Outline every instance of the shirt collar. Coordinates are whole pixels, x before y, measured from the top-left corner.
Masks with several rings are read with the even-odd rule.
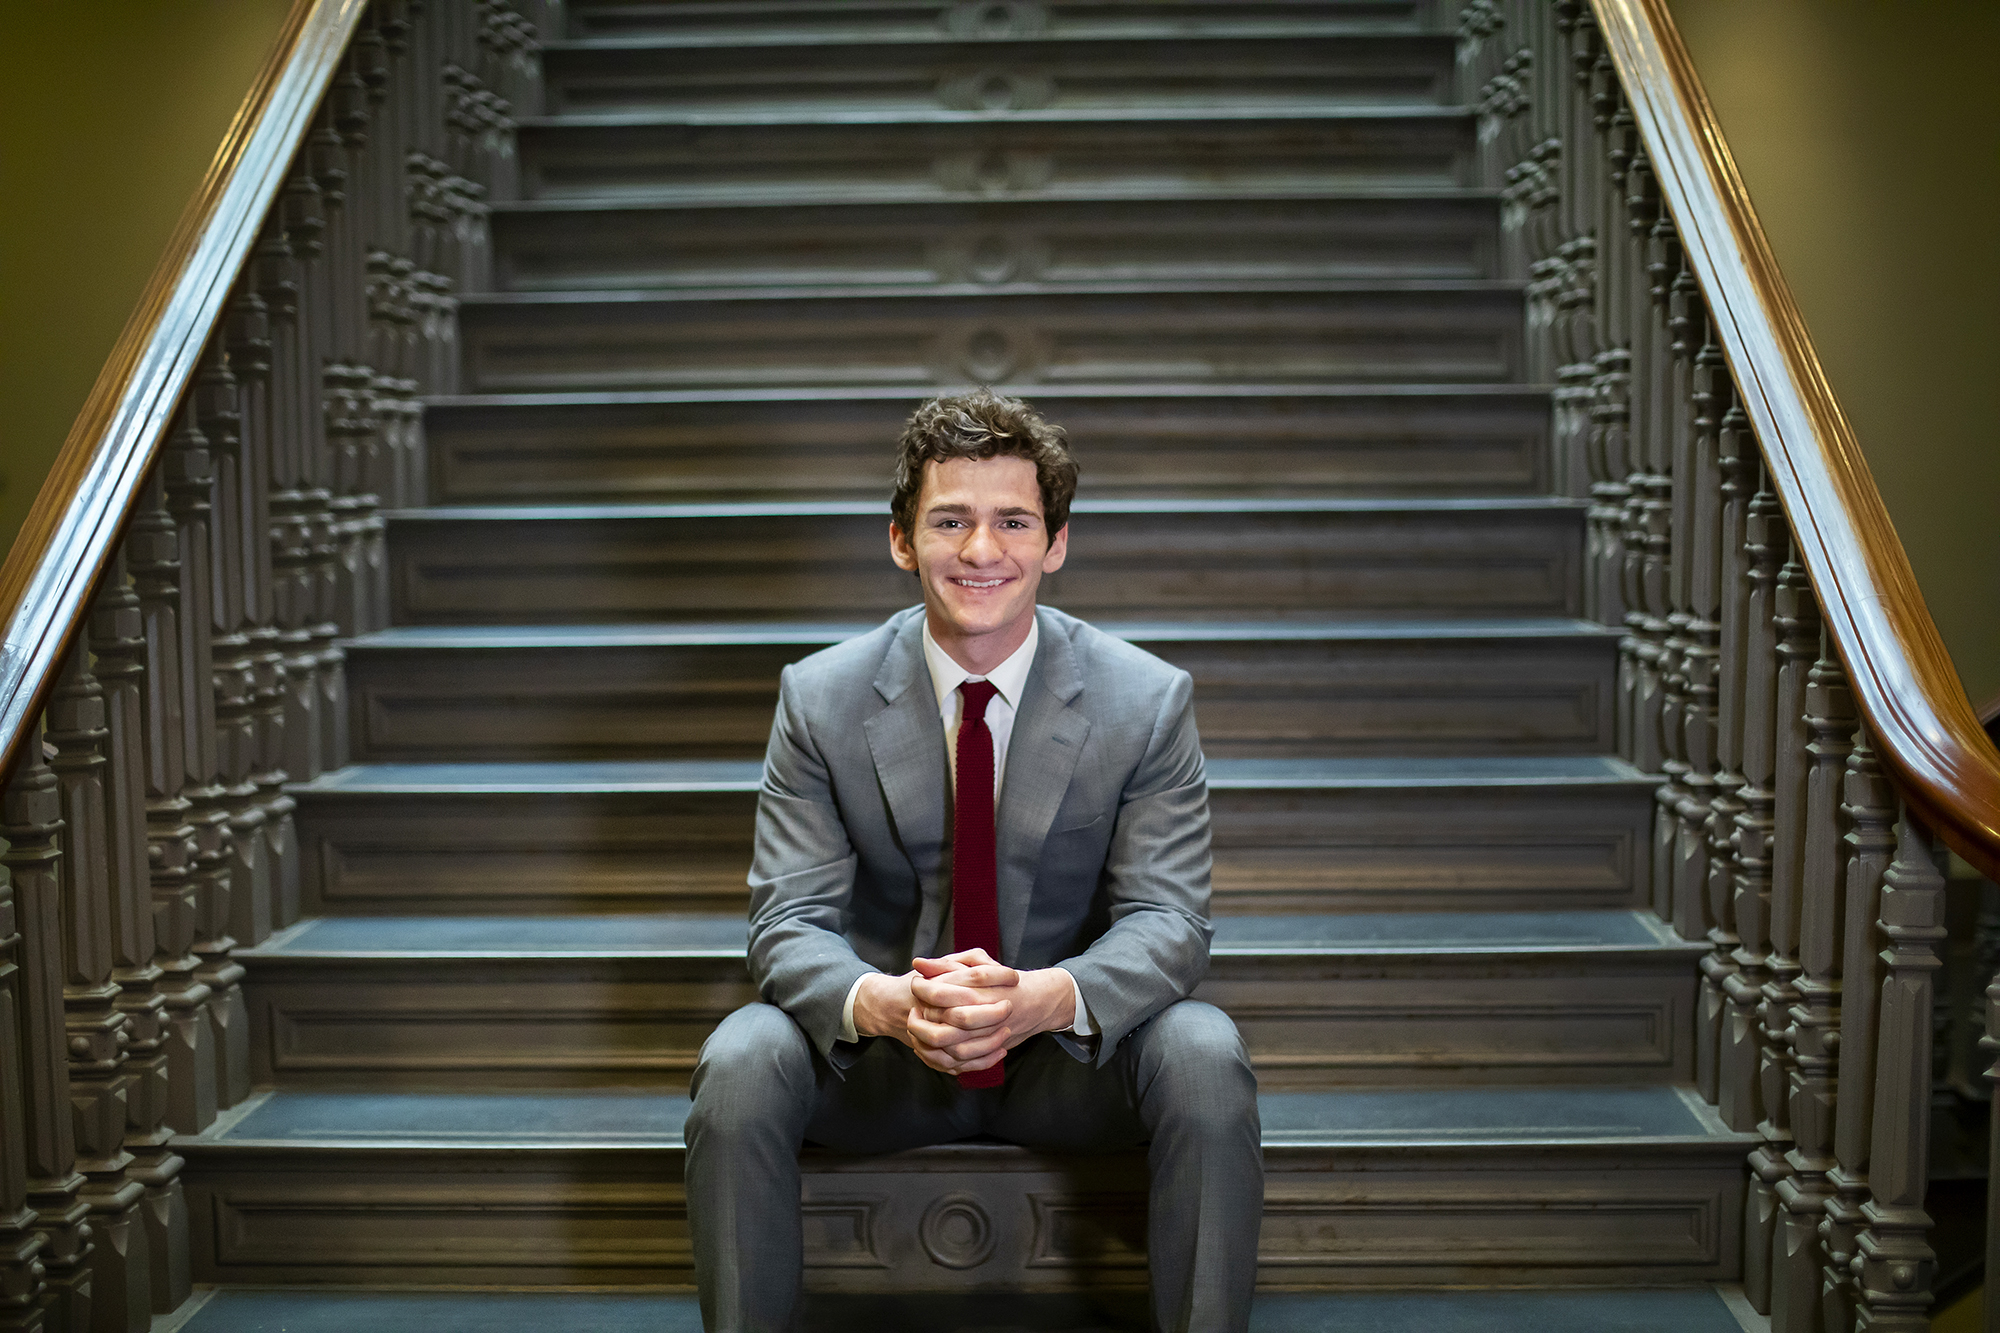
[[[1017,712],[1039,641],[1039,626],[1037,617],[1031,621],[1030,633],[1018,649],[985,676],[1009,707]],[[922,647],[940,710],[944,711],[953,692],[965,681],[974,678],[934,641],[926,619],[922,632]]]

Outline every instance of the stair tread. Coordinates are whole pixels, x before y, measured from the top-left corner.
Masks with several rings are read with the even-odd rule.
[[[267,1144],[434,1148],[578,1147],[679,1149],[689,1101],[685,1096],[640,1090],[577,1089],[497,1092],[332,1092],[280,1090],[256,1096],[197,1136],[176,1138],[176,1147],[212,1149]],[[1259,1093],[1266,1148],[1641,1141],[1695,1143],[1749,1143],[1757,1136],[1730,1132],[1692,1090],[1671,1086],[1505,1085]],[[981,1144],[978,1149],[1010,1151],[1006,1145]]]
[[[653,33],[630,36],[569,37],[539,43],[544,56],[598,52],[687,51],[713,52],[740,49],[817,51],[828,47],[963,48],[987,53],[1005,47],[1048,48],[1069,45],[1120,48],[1152,42],[1286,41],[1303,39],[1379,41],[1385,39],[1412,43],[1439,44],[1453,41],[1449,32],[1418,30],[1404,25],[1335,20],[1261,24],[1208,23],[1195,32],[1175,23],[1136,24],[1113,31],[1102,30],[1049,35],[989,37],[917,32],[887,33],[831,31],[804,36],[796,33],[682,34]]]
[[[761,127],[918,125],[925,126],[1175,124],[1386,120],[1470,121],[1475,113],[1470,107],[1412,103],[1391,105],[1360,103],[1304,107],[1233,107],[976,110],[936,109],[912,110],[831,109],[804,114],[792,110],[763,113],[741,109],[704,111],[654,110],[524,117],[517,122],[521,131],[590,128]]]
[[[685,912],[608,915],[321,917],[299,923],[254,948],[237,950],[238,958],[373,957],[742,957],[748,924],[741,916]],[[1495,953],[1642,951],[1701,952],[1708,946],[1679,940],[1650,913],[1631,911],[1546,911],[1542,912],[1317,914],[1216,917],[1214,953],[1253,956],[1305,953],[1366,956]]]
[[[628,647],[771,644],[830,645],[875,629],[881,622],[813,623],[662,622],[658,623],[593,622],[572,624],[480,625],[416,625],[392,627],[347,641],[350,648],[381,649]],[[1618,631],[1590,621],[1555,617],[1456,617],[1419,619],[1351,619],[1316,621],[1094,621],[1096,627],[1131,642],[1314,640],[1357,641],[1463,639],[1601,639],[1617,637]]]
[[[699,1333],[702,1327],[696,1295],[664,1292],[351,1290],[262,1286],[221,1289],[183,1327],[183,1333],[349,1333],[355,1329],[425,1329],[432,1333],[487,1333],[494,1329],[535,1329],[545,1333]],[[1331,1328],[1367,1329],[1374,1333],[1741,1333],[1729,1299],[1712,1287],[1622,1289],[1260,1292],[1252,1299],[1250,1333],[1305,1333]],[[1010,1333],[1058,1329],[1071,1333],[1104,1333],[1147,1326],[1144,1293],[1063,1294],[990,1292],[968,1295],[929,1292],[903,1295],[805,1295],[811,1326],[869,1328],[879,1333]]]
[[[1066,210],[1077,206],[1199,202],[1209,204],[1233,201],[1267,203],[1300,202],[1402,202],[1467,201],[1499,203],[1502,191],[1474,185],[1330,182],[1325,188],[1246,188],[1224,195],[1168,189],[1116,191],[1084,188],[1055,197],[893,200],[913,213]],[[795,202],[766,196],[639,199],[621,196],[577,196],[497,200],[488,205],[490,214],[697,213],[768,210],[776,212],[800,207]],[[810,208],[827,209],[880,207],[883,201],[858,197],[815,201]]]
[[[1551,495],[1522,496],[1436,497],[1373,496],[1105,498],[1075,501],[1071,514],[1245,514],[1323,513],[1336,514],[1579,512],[1589,508],[1586,501]],[[383,511],[393,520],[432,522],[479,522],[648,520],[680,518],[888,517],[885,500],[816,499],[800,501],[760,501],[426,507]]]
[[[1176,281],[1124,280],[984,283],[979,281],[898,283],[858,287],[852,284],[784,285],[748,285],[736,287],[589,287],[467,293],[457,297],[463,311],[557,306],[832,301],[860,303],[911,300],[943,301],[970,298],[997,301],[1013,298],[1146,295],[1255,295],[1518,294],[1526,291],[1526,282],[1509,278],[1370,277],[1333,279],[1191,279]]]
[[[331,771],[308,783],[293,785],[292,792],[320,796],[393,794],[678,792],[755,791],[762,785],[760,760],[651,760],[355,764]],[[1657,781],[1618,757],[1595,755],[1550,756],[1362,757],[1209,759],[1207,769],[1210,789],[1365,789],[1422,787],[1633,786],[1651,789]]]
[[[1225,398],[1412,398],[1416,399],[1491,398],[1545,399],[1551,392],[1551,386],[1508,382],[1461,384],[1390,383],[1261,384],[1228,382],[1180,384],[1086,385],[1035,385],[1036,400],[1131,398],[1138,401]],[[510,406],[819,402],[828,400],[918,402],[928,395],[904,386],[846,385],[819,387],[783,385],[767,387],[729,387],[440,395],[424,399],[426,409]]]

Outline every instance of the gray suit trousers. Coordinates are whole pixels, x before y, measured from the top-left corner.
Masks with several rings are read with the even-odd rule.
[[[1148,1250],[1155,1318],[1160,1329],[1186,1333],[1247,1329],[1263,1200],[1263,1171],[1255,1076],[1231,1019],[1207,1003],[1182,999],[1131,1032],[1101,1068],[1081,1063],[1044,1035],[1010,1052],[1004,1087],[972,1091],[922,1064],[907,1047],[887,1039],[874,1039],[841,1078],[820,1059],[802,1030],[783,1010],[764,1004],[745,1005],[722,1023],[704,1045],[693,1081],[693,1109],[687,1124],[686,1194],[703,1318],[709,1333],[781,1333],[788,1329],[800,1286],[802,1254],[798,1152],[805,1141],[856,1154],[882,1154],[985,1134],[1046,1151],[1088,1154],[1149,1144]]]

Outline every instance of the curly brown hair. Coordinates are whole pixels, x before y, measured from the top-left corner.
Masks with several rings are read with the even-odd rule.
[[[910,417],[900,439],[891,509],[893,521],[904,534],[914,533],[925,464],[953,459],[982,460],[998,456],[1020,457],[1034,463],[1043,506],[1043,517],[1050,539],[1066,525],[1080,472],[1063,429],[1049,422],[1027,403],[982,387],[968,393],[938,396],[920,406]]]

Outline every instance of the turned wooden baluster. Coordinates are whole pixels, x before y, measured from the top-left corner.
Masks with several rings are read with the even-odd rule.
[[[1688,346],[1690,415],[1675,452],[1674,613],[1670,618],[1677,665],[1671,682],[1682,712],[1678,733],[1680,799],[1672,806],[1675,925],[1694,925],[1697,909],[1706,919],[1712,953],[1703,960],[1701,1027],[1697,1034],[1697,1082],[1716,1087],[1719,1102],[1732,1100],[1732,1090],[1715,1081],[1724,1037],[1726,996],[1740,965],[1732,952],[1733,904],[1719,900],[1718,887],[1732,861],[1727,780],[1740,745],[1741,660],[1727,655],[1720,631],[1724,600],[1740,597],[1740,589],[1723,581],[1732,564],[1724,554],[1726,495],[1720,455],[1721,420],[1732,402],[1731,385],[1719,348],[1707,340],[1709,322],[1697,296],[1689,293],[1677,318],[1676,344]]]
[[[70,1050],[65,1027],[62,857],[57,839],[62,827],[58,779],[46,762],[43,733],[39,721],[24,736],[10,781],[0,797],[0,837],[8,844],[0,859],[10,872],[20,941],[18,955],[23,1088],[21,1119],[8,1125],[8,1135],[24,1144],[27,1176],[26,1198],[42,1243],[39,1256],[46,1282],[41,1305],[49,1330],[79,1331],[90,1327],[91,1309],[89,1202],[80,1195],[86,1180],[77,1168],[68,1072]]]
[[[1631,199],[1631,228],[1650,281],[1650,300],[1636,300],[1633,354],[1632,465],[1623,525],[1628,601],[1621,652],[1629,664],[1629,758],[1644,771],[1658,772],[1664,760],[1661,720],[1665,702],[1668,577],[1671,537],[1672,402],[1675,387],[1669,311],[1671,290],[1681,265],[1677,235],[1658,197],[1656,179],[1649,170],[1641,177],[1642,191]]]
[[[1602,133],[1606,175],[1598,222],[1598,331],[1606,345],[1595,357],[1590,455],[1590,506],[1586,515],[1586,552],[1589,608],[1592,618],[1608,626],[1623,625],[1626,608],[1623,578],[1622,518],[1629,490],[1625,483],[1630,403],[1629,306],[1632,274],[1622,221],[1637,142],[1630,114],[1620,97]],[[1622,680],[1617,695],[1619,747],[1624,753],[1629,720]]]
[[[1788,538],[1789,558],[1779,573],[1775,610],[1777,678],[1770,714],[1772,768],[1768,922],[1770,944],[1760,1002],[1758,1074],[1763,1118],[1756,1127],[1764,1142],[1751,1154],[1752,1182],[1746,1201],[1744,1284],[1747,1298],[1760,1313],[1771,1314],[1776,1245],[1782,1241],[1780,1187],[1793,1171],[1786,1155],[1792,1144],[1790,1090],[1797,1067],[1788,1038],[1791,1009],[1801,1001],[1798,987],[1808,801],[1806,776],[1810,735],[1805,719],[1807,679],[1817,652],[1821,626],[1809,578]],[[1733,430],[1726,422],[1723,434],[1725,459],[1735,450],[1754,451],[1746,422]]]
[[[203,930],[212,940],[252,946],[268,936],[272,927],[273,877],[260,790],[254,775],[257,765],[258,660],[249,638],[252,546],[263,546],[264,527],[246,528],[263,510],[248,494],[261,470],[247,458],[241,431],[242,416],[238,382],[219,339],[205,350],[191,397],[213,470],[212,501],[208,516],[212,672],[216,729],[215,758],[219,800],[228,814],[229,875],[216,881]]]
[[[1858,1294],[1853,1264],[1864,1205],[1868,1202],[1875,1094],[1878,1014],[1883,968],[1877,939],[1880,889],[1894,852],[1898,799],[1882,767],[1865,724],[1857,731],[1855,747],[1849,757],[1845,786],[1847,819],[1840,1060],[1834,1144],[1837,1164],[1827,1175],[1834,1193],[1826,1200],[1821,1232],[1824,1261],[1822,1297],[1826,1325],[1841,1329],[1852,1328]]]
[[[215,1029],[210,1011],[211,987],[198,973],[202,962],[194,953],[199,911],[195,878],[196,834],[186,790],[187,702],[181,610],[179,532],[167,505],[163,466],[155,465],[143,486],[124,541],[124,554],[139,600],[147,668],[142,684],[148,854],[155,956],[167,1016],[163,1036],[167,1075],[166,1126],[191,1135],[208,1126],[217,1112]]]
[[[1843,670],[1822,627],[1817,658],[1806,679],[1805,717],[1809,732],[1799,951],[1798,1002],[1789,1010],[1787,1032],[1792,1071],[1789,1112],[1795,1145],[1786,1156],[1787,1174],[1776,1184],[1784,1212],[1774,1246],[1772,1285],[1772,1333],[1821,1333],[1821,1222],[1833,1190],[1835,1110],[1839,1068],[1845,864],[1841,793],[1854,732],[1853,703]]]
[[[1732,1129],[1751,1131],[1766,1117],[1760,1071],[1762,990],[1769,977],[1771,941],[1770,915],[1776,772],[1774,711],[1778,684],[1778,587],[1790,536],[1766,468],[1753,468],[1759,482],[1744,515],[1742,582],[1735,596],[1744,604],[1728,668],[1742,689],[1725,724],[1729,776],[1717,784],[1729,797],[1717,797],[1717,844],[1728,843],[1728,859],[1718,858],[1711,889],[1718,903],[1725,904],[1734,936],[1734,974],[1725,986],[1730,1009],[1721,1057],[1719,1108]]]
[[[239,564],[242,583],[236,632],[244,641],[242,659],[250,670],[251,691],[248,783],[253,787],[262,847],[252,860],[266,868],[261,890],[247,900],[238,894],[232,930],[241,941],[256,942],[265,937],[256,931],[290,924],[299,916],[300,870],[294,818],[296,803],[286,791],[286,721],[291,691],[277,610],[274,558],[273,475],[279,433],[289,426],[271,378],[274,352],[273,331],[266,303],[253,284],[243,284],[236,293],[224,317],[223,336],[237,381],[240,443],[235,456],[242,480],[237,488]]]
[[[214,623],[210,533],[215,477],[209,442],[199,425],[199,406],[192,402],[184,405],[169,433],[161,459],[180,561],[177,616],[179,630],[182,742],[186,820],[194,832],[193,877],[197,918],[193,951],[200,960],[197,976],[209,987],[208,1012],[214,1036],[209,1054],[215,1063],[214,1087],[218,1105],[229,1106],[249,1091],[247,1013],[241,991],[243,968],[230,957],[236,941],[228,934],[233,846],[230,803],[221,778],[211,627]]]
[[[185,1161],[171,1148],[167,1118],[171,1092],[170,1015],[155,931],[148,833],[150,822],[146,714],[147,640],[145,611],[121,551],[113,553],[91,615],[88,640],[104,702],[109,898],[113,967],[127,1038],[124,1146],[134,1159],[125,1174],[144,1189],[140,1207],[150,1271],[151,1310],[163,1313],[177,1307],[190,1293],[187,1217],[180,1176]]]
[[[25,1137],[17,1132],[0,1133],[0,1331],[23,1333],[43,1329],[43,1303],[46,1292],[40,1255],[46,1241],[36,1227],[37,1216],[29,1204]],[[0,1126],[22,1126],[25,1122],[25,1048],[21,1031],[23,971],[18,960],[22,939],[18,926],[10,868],[0,856]]]
[[[90,1210],[90,1299],[92,1328],[144,1333],[152,1321],[150,1241],[139,1210],[146,1187],[129,1173],[137,1160],[125,1145],[129,1100],[126,1052],[131,1040],[117,977],[112,866],[119,833],[112,828],[108,776],[108,730],[104,692],[91,669],[87,642],[78,642],[64,658],[45,717],[62,818],[61,908],[64,1028],[68,1057],[67,1080],[77,1167],[84,1179],[78,1196]]]
[[[1924,1207],[1928,1179],[1931,1096],[1933,986],[1941,962],[1937,951],[1944,941],[1945,888],[1928,831],[1905,811],[1896,828],[1896,856],[1884,879],[1880,902],[1880,935],[1887,942],[1879,957],[1885,971],[1880,997],[1868,1198],[1853,1267],[1858,1281],[1857,1327],[1887,1333],[1927,1333],[1936,1258],[1925,1238],[1932,1222]]]

